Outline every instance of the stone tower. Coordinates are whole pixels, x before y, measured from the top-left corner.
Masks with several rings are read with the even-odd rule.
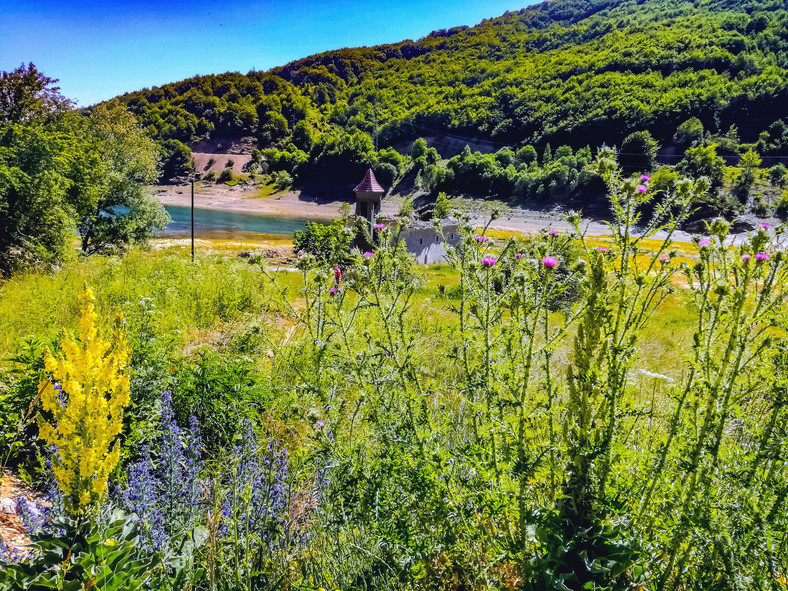
[[[355,187],[354,191],[356,195],[356,204],[355,215],[359,218],[363,218],[374,224],[377,215],[381,209],[381,201],[385,191],[378,183],[371,169],[368,169],[362,181]]]

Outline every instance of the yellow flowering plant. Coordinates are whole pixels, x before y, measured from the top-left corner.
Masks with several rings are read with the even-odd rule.
[[[128,367],[130,356],[130,350],[125,339],[118,329],[108,339],[102,338],[97,328],[93,293],[87,286],[80,296],[81,304],[80,334],[78,341],[65,336],[61,342],[62,355],[55,357],[48,350],[45,356],[45,370],[49,377],[41,382],[43,410],[51,417],[51,423],[39,414],[39,436],[55,449],[52,460],[54,476],[64,496],[67,510],[73,514],[83,513],[98,505],[106,493],[108,476],[118,463],[120,452],[118,436],[121,432],[123,408],[130,402]]]

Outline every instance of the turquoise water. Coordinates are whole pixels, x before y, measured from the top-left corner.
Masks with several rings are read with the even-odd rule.
[[[195,208],[195,234],[203,236],[207,235],[229,237],[247,235],[251,233],[284,236],[292,236],[295,231],[304,229],[308,220],[304,218],[273,216],[248,213]],[[161,235],[189,235],[191,227],[191,207],[165,205],[165,208],[172,218],[172,222],[167,226]]]

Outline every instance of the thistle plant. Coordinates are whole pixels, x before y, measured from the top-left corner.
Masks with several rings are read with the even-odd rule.
[[[73,515],[94,511],[106,495],[108,477],[119,461],[123,410],[130,402],[128,368],[130,351],[117,325],[109,338],[103,338],[97,327],[93,293],[88,287],[80,295],[82,315],[80,325],[79,341],[65,336],[61,342],[62,356],[56,357],[48,351],[45,356],[45,370],[49,376],[42,384],[41,402],[44,413],[38,420],[40,436],[54,451],[52,458],[52,470],[59,487],[63,494],[67,512]]]

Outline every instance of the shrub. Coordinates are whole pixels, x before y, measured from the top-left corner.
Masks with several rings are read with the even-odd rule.
[[[217,183],[225,183],[233,180],[234,176],[233,177],[233,172],[231,168],[225,168],[219,175],[217,179]]]
[[[293,178],[287,171],[281,170],[280,171],[276,171],[271,174],[271,178],[274,186],[277,191],[285,191],[290,189],[293,183]]]
[[[677,129],[673,137],[674,142],[683,147],[695,146],[700,144],[703,139],[703,134],[704,130],[701,121],[696,117],[692,117],[680,125]]]
[[[307,222],[306,229],[302,231],[296,231],[293,238],[294,252],[298,254],[308,254],[312,256],[322,265],[334,265],[345,260],[349,252],[349,244],[353,237],[353,232],[344,226],[341,220],[336,220],[330,224],[322,224],[314,222]]]

